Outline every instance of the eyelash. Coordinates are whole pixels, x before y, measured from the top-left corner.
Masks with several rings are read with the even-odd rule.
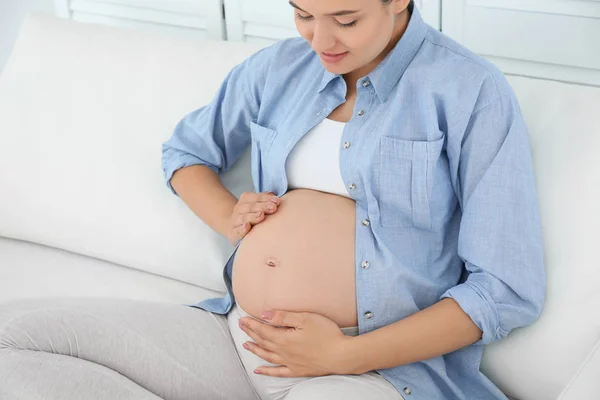
[[[337,23],[340,27],[347,28],[351,28],[355,26],[357,22],[356,20],[352,22],[347,24],[343,24],[338,22]],[[312,16],[308,17],[302,16],[301,14],[297,13],[296,16],[299,20],[303,21],[307,21],[312,19],[313,18]]]

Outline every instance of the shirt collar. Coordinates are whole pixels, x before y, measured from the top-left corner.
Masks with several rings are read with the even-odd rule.
[[[368,76],[372,84],[375,91],[382,102],[385,102],[421,46],[427,31],[427,25],[423,20],[417,8],[412,5],[411,16],[408,26],[403,35],[396,45],[386,57]],[[335,74],[330,72],[323,68],[323,75],[318,91],[322,92],[329,83],[336,78],[344,78],[339,74]]]

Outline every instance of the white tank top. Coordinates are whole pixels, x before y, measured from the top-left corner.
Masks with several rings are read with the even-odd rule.
[[[326,118],[303,137],[292,150],[287,159],[286,168],[289,189],[306,188],[339,195],[347,197],[351,197],[342,179],[339,160],[341,141],[345,123],[336,121]]]

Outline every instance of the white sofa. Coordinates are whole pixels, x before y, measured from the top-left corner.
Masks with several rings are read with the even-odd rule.
[[[0,79],[0,302],[14,298],[52,296],[102,296],[134,298],[184,304],[224,292],[221,269],[232,247],[193,215],[164,185],[160,164],[160,146],[184,114],[208,102],[230,68],[261,47],[253,44],[184,39],[69,21],[35,13],[26,19],[12,54]],[[541,319],[531,327],[512,332],[507,339],[486,348],[483,371],[508,394],[522,400],[600,400],[600,275],[595,247],[600,231],[600,89],[519,77],[508,77],[519,98],[529,127],[540,199],[548,277],[547,301]],[[248,152],[223,179],[234,195],[251,189]]]

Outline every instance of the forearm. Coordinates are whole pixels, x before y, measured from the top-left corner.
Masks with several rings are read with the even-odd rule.
[[[440,356],[472,344],[481,339],[482,332],[453,299],[446,298],[432,306],[395,323],[356,337],[349,337],[344,349],[346,359],[345,363],[351,370],[346,373],[359,374],[374,370],[390,368]]]
[[[199,218],[213,229],[227,238],[231,216],[238,199],[223,186],[218,175],[214,171],[207,167],[202,165],[194,165],[189,167],[181,168],[174,173],[171,182],[172,187],[178,195],[186,204]]]

